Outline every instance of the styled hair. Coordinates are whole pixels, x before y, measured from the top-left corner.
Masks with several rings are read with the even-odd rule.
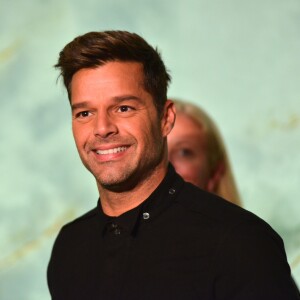
[[[216,169],[221,162],[224,166],[224,173],[219,182],[215,193],[227,200],[236,204],[241,205],[241,201],[239,195],[233,175],[231,170],[229,158],[227,154],[223,140],[218,129],[216,125],[213,121],[204,110],[197,106],[191,103],[176,99],[171,98],[175,105],[177,114],[181,113],[191,118],[201,126],[203,130],[207,145],[207,157],[208,161],[209,171],[212,174]]]
[[[59,55],[58,63],[54,67],[60,69],[60,74],[63,78],[63,81],[68,93],[69,100],[71,103],[71,84],[73,75],[78,71],[85,68],[96,68],[110,62],[118,61],[121,62],[134,62],[141,63],[143,67],[144,79],[143,83],[145,90],[151,94],[158,112],[161,112],[167,98],[167,90],[171,78],[167,71],[160,54],[158,50],[149,45],[143,38],[136,34],[125,31],[104,31],[100,32],[90,32],[77,37],[63,48]]]

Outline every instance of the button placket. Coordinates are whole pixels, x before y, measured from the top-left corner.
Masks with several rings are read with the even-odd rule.
[[[121,230],[118,224],[114,223],[111,223],[109,226],[110,232],[111,232],[115,235],[119,235],[121,234]]]

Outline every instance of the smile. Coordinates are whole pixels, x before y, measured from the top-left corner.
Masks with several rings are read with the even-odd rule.
[[[102,155],[113,154],[122,152],[126,151],[127,147],[126,147],[122,146],[124,147],[120,147],[104,150],[97,150],[96,153],[100,155]]]

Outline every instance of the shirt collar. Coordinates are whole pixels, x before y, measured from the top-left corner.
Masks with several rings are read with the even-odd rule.
[[[101,206],[100,199],[98,201],[98,214],[103,234],[104,234],[109,230],[114,230],[115,223],[121,229],[126,231],[132,235],[136,235],[141,225],[145,223],[149,223],[159,215],[166,209],[168,208],[175,199],[184,182],[182,178],[176,173],[174,168],[169,162],[167,173],[162,181],[149,197],[138,206],[128,211],[117,217],[110,217],[104,214]]]

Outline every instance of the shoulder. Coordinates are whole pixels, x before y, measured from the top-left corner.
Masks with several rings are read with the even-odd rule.
[[[92,233],[94,228],[96,228],[99,220],[98,216],[97,207],[96,207],[81,216],[66,224],[62,227],[57,237],[55,242],[55,246],[58,246],[59,244],[63,245],[67,243],[76,244],[74,243],[78,242],[84,238],[84,239],[89,236],[88,235]]]
[[[205,245],[213,242],[211,255],[212,259],[211,267],[207,272],[211,274],[211,278],[219,277],[216,283],[217,298],[221,295],[226,299],[295,299],[296,290],[290,275],[290,269],[287,260],[282,239],[272,228],[269,224],[254,214],[219,197],[206,192],[188,183],[184,183],[181,190],[178,193],[177,201],[183,212],[189,216],[188,219],[193,219],[193,225],[197,225],[197,230],[194,231],[194,235],[205,227]]]
[[[63,228],[68,228],[70,227],[83,225],[85,223],[89,222],[94,218],[97,216],[97,207],[96,207],[91,210],[87,212],[70,222],[64,225]]]
[[[254,214],[214,194],[205,191],[187,182],[184,182],[181,188],[178,192],[177,198],[176,200],[183,208],[191,213],[200,214],[204,217],[210,218],[210,219],[221,222],[226,221],[230,222],[231,220],[234,222],[241,218],[250,218],[259,219]]]
[[[182,208],[189,217],[201,220],[211,226],[211,229],[218,227],[223,236],[227,233],[231,232],[239,232],[243,233],[248,230],[253,230],[253,227],[262,231],[271,236],[281,244],[283,243],[280,237],[272,228],[269,224],[253,213],[226,200],[216,195],[207,192],[189,183],[185,182],[182,187],[178,192],[177,201]]]

